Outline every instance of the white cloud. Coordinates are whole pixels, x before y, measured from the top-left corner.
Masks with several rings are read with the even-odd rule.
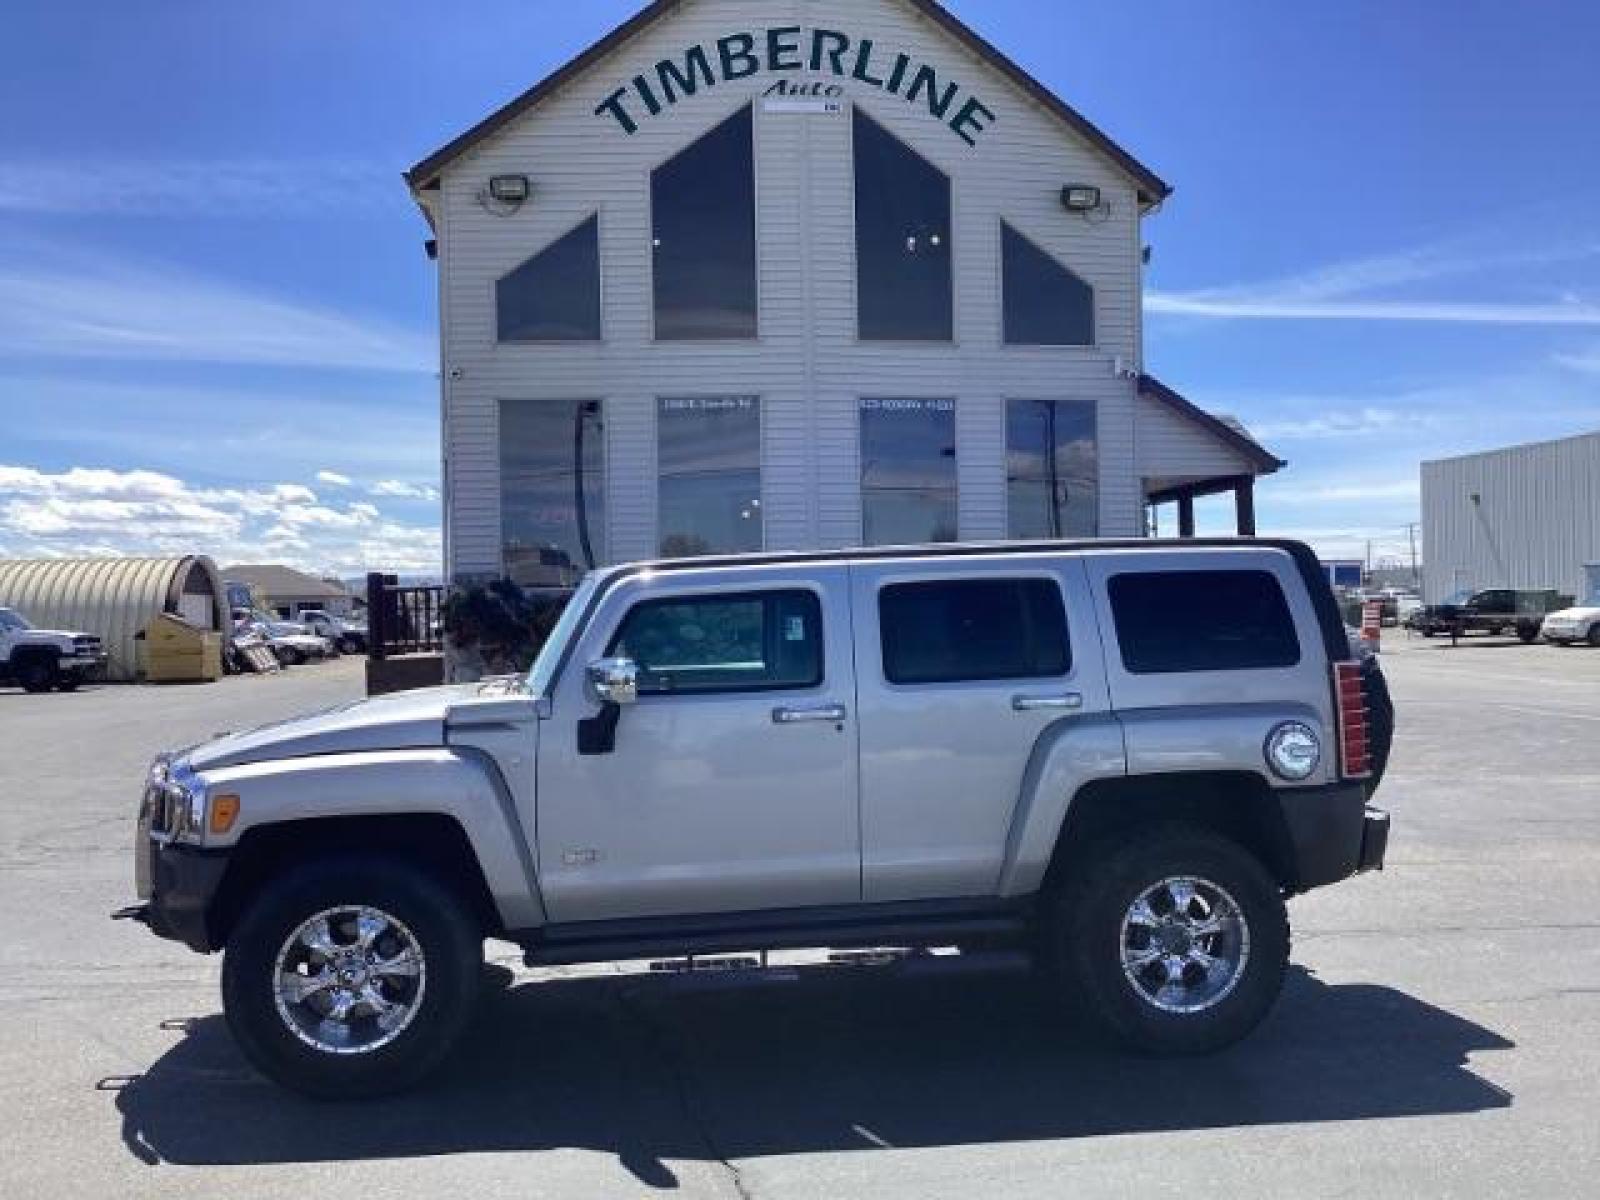
[[[439,497],[438,489],[430,485],[417,484],[396,480],[384,480],[374,485],[370,490],[370,494],[377,497],[383,497],[432,501],[437,501]]]
[[[1590,351],[1576,354],[1561,354],[1554,356],[1554,363],[1566,369],[1586,374],[1600,375],[1600,346]]]
[[[401,327],[377,318],[359,318],[325,307],[282,299],[165,264],[53,251],[42,255],[11,255],[0,268],[0,355],[132,361],[147,360],[346,369],[422,373],[436,369],[433,333]]]
[[[316,478],[322,484],[338,488],[350,488],[353,484],[353,480],[349,477],[330,470],[318,471]]]
[[[0,538],[11,555],[39,557],[208,553],[219,562],[275,560],[319,573],[360,574],[372,568],[434,575],[440,571],[441,537],[437,527],[408,525],[388,518],[377,505],[364,501],[341,505],[321,502],[313,490],[294,483],[245,488],[196,488],[171,475],[150,471],[118,471],[83,467],[52,473],[25,466],[0,465]]]
[[[408,201],[391,164],[354,158],[290,160],[244,159],[181,160],[8,161],[0,164],[0,212],[57,216],[89,215],[215,217],[264,216],[276,218],[402,209]]]
[[[1600,305],[1567,291],[1556,292],[1550,301],[1532,301],[1399,297],[1380,294],[1392,289],[1464,276],[1482,276],[1493,272],[1584,261],[1600,254],[1600,243],[1588,242],[1530,251],[1477,250],[1465,245],[1436,245],[1327,265],[1287,277],[1186,292],[1150,291],[1144,300],[1147,313],[1209,319],[1384,321],[1563,326],[1600,326]]]
[[[1271,493],[1272,503],[1282,505],[1304,505],[1375,501],[1407,501],[1416,502],[1420,500],[1420,477],[1405,479],[1395,479],[1366,482],[1331,483],[1309,486],[1292,481],[1281,487],[1274,487]]]

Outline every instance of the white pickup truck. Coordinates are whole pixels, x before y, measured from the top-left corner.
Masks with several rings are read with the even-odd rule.
[[[73,691],[82,683],[103,676],[107,659],[100,637],[88,633],[37,629],[13,609],[0,606],[0,681],[11,680],[29,692],[41,693],[56,689],[65,692]]]

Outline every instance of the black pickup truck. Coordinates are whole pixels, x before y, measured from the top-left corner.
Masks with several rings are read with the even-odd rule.
[[[1439,635],[1462,636],[1471,633],[1503,634],[1514,631],[1523,642],[1531,643],[1538,640],[1544,616],[1569,605],[1570,601],[1553,590],[1489,589],[1475,592],[1461,591],[1440,604],[1424,606],[1408,618],[1408,625],[1428,638]]]

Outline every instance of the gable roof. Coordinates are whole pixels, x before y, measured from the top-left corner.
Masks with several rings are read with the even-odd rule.
[[[1134,181],[1142,204],[1157,205],[1173,192],[1170,186],[1039,81],[934,0],[901,0],[935,23],[1094,147]],[[434,185],[445,166],[518,118],[608,55],[682,6],[684,0],[653,0],[641,11],[537,84],[405,172],[404,177],[414,192]]]
[[[1238,421],[1208,413],[1154,377],[1146,374],[1139,377],[1139,394],[1159,403],[1201,427],[1244,457],[1258,475],[1273,474],[1289,464],[1269,452],[1249,434]]]
[[[345,588],[282,565],[238,565],[227,568],[221,572],[226,581],[251,585],[267,597],[321,598],[330,599],[346,598],[350,594]]]

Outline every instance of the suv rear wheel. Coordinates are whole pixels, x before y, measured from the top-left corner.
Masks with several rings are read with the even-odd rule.
[[[1085,856],[1075,876],[1060,890],[1045,936],[1045,957],[1054,981],[1069,1004],[1103,1032],[1133,1051],[1159,1055],[1200,1054],[1222,1049],[1247,1035],[1264,1019],[1281,990],[1288,959],[1290,937],[1285,902],[1274,880],[1254,856],[1232,841],[1200,828],[1168,826],[1153,830],[1133,831]]]
[[[227,1022],[246,1057],[266,1076],[284,1086],[320,1099],[356,1099],[396,1092],[412,1086],[442,1063],[470,1019],[481,971],[483,935],[460,898],[408,863],[374,855],[347,855],[318,860],[269,884],[236,926],[227,943],[221,982]]]

